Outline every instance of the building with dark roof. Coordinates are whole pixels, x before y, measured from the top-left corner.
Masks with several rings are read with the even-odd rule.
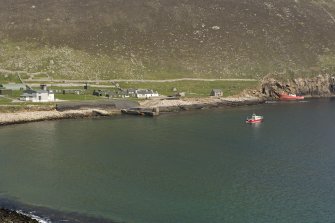
[[[47,90],[35,90],[29,89],[31,90],[26,90],[20,97],[20,101],[40,102],[50,102],[55,101],[55,99],[53,91]]]
[[[220,89],[212,89],[211,94],[210,92],[210,96],[222,97],[223,95],[223,91]]]

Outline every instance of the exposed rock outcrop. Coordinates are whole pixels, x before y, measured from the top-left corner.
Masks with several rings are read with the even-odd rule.
[[[3,223],[38,223],[38,221],[30,218],[30,217],[24,215],[16,212],[14,211],[9,210],[1,208],[0,211],[0,222]]]
[[[86,109],[84,110],[69,110],[61,112],[55,110],[49,111],[27,111],[11,113],[0,113],[0,126],[3,125],[17,124],[31,122],[50,120],[67,119],[83,118],[87,117],[104,116],[112,116],[119,112],[115,110],[105,111],[100,110],[96,109]]]
[[[249,97],[227,98],[218,98],[213,97],[209,98],[193,98],[174,100],[150,100],[142,101],[140,104],[142,108],[159,108],[159,112],[175,112],[191,110],[206,109],[222,107],[230,107],[239,106],[252,105],[264,103],[264,99],[257,97]]]
[[[267,77],[263,79],[262,84],[262,88],[261,90],[263,95],[268,98],[277,98],[279,94],[284,93],[289,93],[307,96],[308,97],[329,97],[335,94],[335,78],[328,74],[324,75],[318,75],[317,77],[288,79],[283,81],[278,80],[272,77]]]

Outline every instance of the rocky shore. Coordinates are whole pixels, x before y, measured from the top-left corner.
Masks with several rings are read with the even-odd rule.
[[[109,115],[115,114],[115,113],[102,110],[94,109],[89,109],[85,110],[73,110],[65,111],[61,112],[56,110],[44,111],[23,111],[12,113],[0,113],[0,125],[4,125],[17,124],[31,122],[50,120],[65,119],[69,119],[89,117]]]
[[[159,112],[176,112],[189,110],[206,109],[222,107],[229,107],[240,106],[260,104],[265,102],[264,98],[256,97],[229,97],[225,98],[217,97],[212,97],[208,98],[189,98],[173,100],[146,100],[139,103],[142,108],[159,108]]]
[[[0,211],[0,222],[3,223],[39,223],[38,221],[27,216],[16,212],[17,211],[13,211],[6,209],[1,208]]]
[[[264,97],[273,98],[277,98],[280,93],[291,93],[301,95],[312,98],[327,97],[333,97],[335,92],[335,76],[328,74],[320,75],[315,77],[303,78],[296,78],[284,80],[279,80],[272,77],[273,76],[265,77],[262,81],[262,92],[257,92]]]
[[[65,110],[49,109],[45,111],[40,110],[34,111],[26,110],[28,111],[18,111],[14,112],[0,113],[0,125],[6,125],[23,123],[41,121],[47,120],[68,119],[102,116],[112,116],[120,113],[121,108],[108,109],[97,106],[96,108],[92,107],[83,109],[83,108],[71,110]],[[154,99],[142,101],[137,105],[142,108],[159,108],[160,112],[176,112],[188,110],[205,109],[209,108],[226,107],[249,105],[264,103],[264,100],[260,98],[254,97],[226,98],[216,98],[199,98],[193,99],[187,98],[183,99],[171,100]]]
[[[335,77],[328,74],[307,78],[299,78],[283,80],[279,80],[271,76],[265,77],[260,84],[259,89],[247,90],[243,92],[238,96],[234,97],[218,97],[196,98],[158,98],[145,100],[136,102],[132,100],[116,100],[76,102],[70,102],[57,104],[57,106],[44,109],[13,110],[9,112],[3,112],[0,108],[0,125],[5,125],[30,122],[48,120],[78,118],[101,116],[111,116],[117,114],[121,114],[122,109],[136,108],[147,109],[158,109],[160,113],[169,112],[177,112],[189,110],[208,109],[222,107],[228,107],[252,105],[264,103],[267,100],[278,100],[278,95],[283,92],[303,95],[306,97],[330,97],[334,96],[335,88]]]
[[[303,95],[306,97],[330,97],[334,96],[335,88],[335,78],[329,74],[308,78],[300,78],[284,80],[279,81],[271,76],[264,78],[259,89],[249,90],[242,92],[239,96],[233,97],[218,97],[196,98],[158,98],[145,100],[137,102],[130,100],[119,100],[82,102],[71,102],[59,104],[54,108],[31,110],[31,109],[8,112],[0,112],[0,125],[5,125],[39,121],[60,119],[79,118],[99,116],[111,116],[116,114],[120,114],[122,109],[132,108],[151,109],[158,109],[160,113],[169,112],[177,112],[189,110],[206,109],[222,107],[228,107],[252,105],[264,103],[267,100],[277,100],[279,94],[283,92]]]

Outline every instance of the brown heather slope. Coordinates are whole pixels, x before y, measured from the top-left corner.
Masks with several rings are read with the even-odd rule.
[[[143,78],[208,77],[216,78],[239,77],[261,77],[269,73],[278,73],[284,75],[310,75],[333,71],[335,64],[335,2],[331,0],[171,0],[9,0],[2,0],[0,6],[0,36],[3,41],[0,45],[0,68],[33,72],[45,72],[52,76],[61,77],[74,78],[78,77],[121,78]]]

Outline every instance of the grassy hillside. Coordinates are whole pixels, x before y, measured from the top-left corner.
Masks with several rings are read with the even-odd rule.
[[[157,79],[187,77],[230,78],[259,78],[271,72],[286,76],[295,76],[314,75],[325,72],[333,72],[335,65],[335,2],[331,0],[212,0],[109,0],[1,0],[0,10],[0,74],[10,75],[10,71],[20,71],[40,77],[75,79],[115,79],[119,78],[140,79]]]

